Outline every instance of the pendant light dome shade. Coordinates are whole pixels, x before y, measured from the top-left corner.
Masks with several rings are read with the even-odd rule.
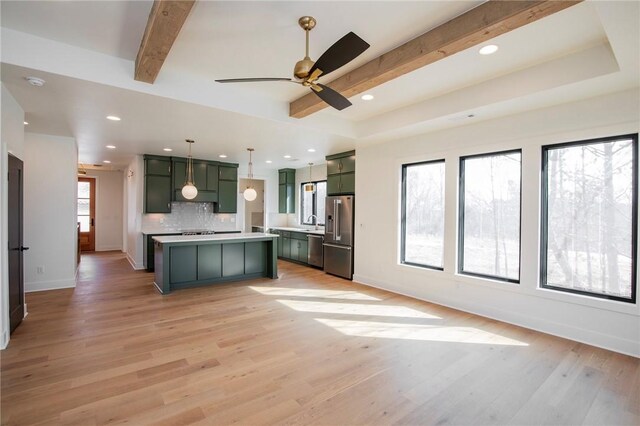
[[[197,196],[198,192],[197,188],[192,184],[187,184],[182,188],[181,193],[184,198],[189,200],[193,199]]]
[[[255,189],[251,187],[247,187],[249,188],[246,188],[243,194],[245,200],[250,201],[254,201],[257,197],[257,193]]]
[[[250,157],[248,165],[248,172],[249,186],[244,190],[243,195],[244,199],[248,201],[253,201],[257,198],[257,193],[255,189],[251,186],[251,182],[253,178],[252,163],[252,152],[255,150],[252,148],[246,148],[249,152]]]
[[[187,159],[187,165],[186,170],[185,183],[181,191],[182,195],[185,199],[190,200],[194,199],[197,195],[198,191],[194,183],[193,174],[193,161],[191,151],[191,147],[195,141],[187,139],[186,141],[189,145],[189,153]]]

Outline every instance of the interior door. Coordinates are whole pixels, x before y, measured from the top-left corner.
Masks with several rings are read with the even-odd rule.
[[[12,333],[21,322],[24,316],[24,285],[23,262],[23,252],[29,248],[23,246],[23,162],[10,154],[8,160],[8,236],[9,256],[8,254],[9,290],[10,330]]]
[[[80,251],[95,251],[95,179],[91,178],[78,178],[77,218],[80,225]]]

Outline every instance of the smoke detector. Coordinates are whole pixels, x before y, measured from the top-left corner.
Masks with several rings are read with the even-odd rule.
[[[41,87],[45,84],[45,80],[42,79],[37,77],[26,77],[26,79],[31,86]]]

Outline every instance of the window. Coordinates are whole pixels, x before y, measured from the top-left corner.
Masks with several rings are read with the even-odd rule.
[[[301,214],[300,223],[306,225],[324,225],[325,217],[326,181],[321,181],[317,182],[312,182],[302,183],[301,188]],[[305,191],[305,185],[311,183],[314,187],[313,192]]]
[[[459,262],[458,269],[460,273],[518,283],[520,272],[520,221],[521,187],[521,150],[464,157],[460,158],[459,229]]]
[[[638,140],[637,135],[633,135],[546,146],[542,149],[542,208],[541,287],[635,303],[637,240],[637,171]]]
[[[442,270],[444,253],[444,216],[445,164],[444,160],[403,165],[402,172],[402,223],[401,263]]]

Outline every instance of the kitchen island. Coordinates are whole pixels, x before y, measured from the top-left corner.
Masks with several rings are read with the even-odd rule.
[[[242,233],[238,234],[208,235],[181,235],[153,237],[154,245],[155,280],[154,285],[163,294],[167,294],[174,290],[217,283],[250,279],[264,277],[277,278],[277,235],[262,233]]]

